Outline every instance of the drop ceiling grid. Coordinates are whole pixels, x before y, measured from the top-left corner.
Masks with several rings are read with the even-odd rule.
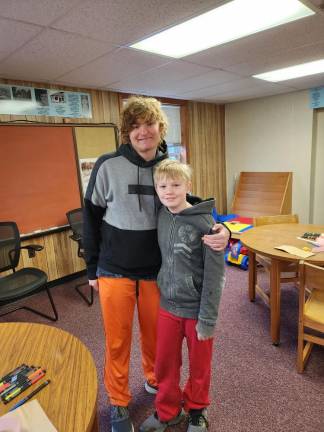
[[[220,101],[231,101],[264,96],[324,85],[324,74],[316,75],[275,84],[253,79],[250,75],[286,66],[296,62],[302,62],[324,57],[324,13],[319,11],[316,15],[243,38],[178,60],[121,47],[224,3],[229,0],[163,0],[134,0],[130,2],[126,0],[2,0],[0,12],[0,77],[33,81],[60,83],[71,86],[107,89],[197,100]],[[313,0],[313,4],[319,5],[319,0]]]

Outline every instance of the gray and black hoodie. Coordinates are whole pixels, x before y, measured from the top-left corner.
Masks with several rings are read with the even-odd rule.
[[[102,156],[97,160],[91,175],[84,202],[84,247],[89,279],[96,279],[97,266],[106,272],[136,279],[156,277],[161,265],[161,257],[157,239],[157,213],[160,207],[160,203],[156,195],[153,182],[153,166],[167,157],[166,145],[164,141],[160,146],[155,159],[147,162],[128,144],[121,145],[116,152]]]
[[[216,252],[203,244],[202,235],[209,234],[214,223],[211,213],[214,205],[214,200],[210,199],[185,209],[177,214],[172,214],[165,206],[160,209],[158,217],[158,238],[162,256],[162,265],[158,277],[158,283],[161,294],[161,307],[174,315],[185,318],[198,319],[198,331],[206,337],[212,337],[218,313],[218,309],[224,282],[224,252]]]

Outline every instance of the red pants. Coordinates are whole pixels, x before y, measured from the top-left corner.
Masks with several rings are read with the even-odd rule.
[[[197,323],[197,319],[189,319],[177,317],[160,308],[158,321],[157,348],[155,371],[159,389],[155,402],[156,410],[161,421],[167,421],[176,416],[182,407],[183,400],[185,410],[206,408],[209,404],[209,390],[210,386],[212,351],[213,339],[202,341],[198,341],[195,327]],[[185,337],[187,341],[189,360],[189,377],[183,392],[180,390],[180,372],[182,364],[182,344]]]
[[[105,386],[112,405],[127,406],[131,399],[128,382],[134,309],[137,302],[138,316],[141,336],[142,362],[145,377],[150,384],[157,385],[154,370],[156,347],[156,332],[159,303],[159,293],[156,282],[143,280],[135,281],[125,278],[119,278],[99,277],[99,293],[106,339],[105,371],[104,378]]]

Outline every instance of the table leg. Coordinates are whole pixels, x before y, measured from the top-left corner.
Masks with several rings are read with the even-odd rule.
[[[256,274],[256,262],[255,253],[249,250],[248,252],[249,260],[249,297],[250,301],[255,301],[255,294]]]
[[[271,325],[271,333],[272,343],[275,345],[279,345],[280,341],[280,261],[275,259],[271,259],[270,280],[270,299],[271,319],[270,317]]]

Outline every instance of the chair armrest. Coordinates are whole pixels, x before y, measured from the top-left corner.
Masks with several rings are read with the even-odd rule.
[[[74,233],[68,237],[70,237],[70,238],[78,243],[78,251],[77,253],[80,258],[84,258],[84,251],[82,241],[82,236],[76,233]]]
[[[31,258],[35,257],[36,252],[41,251],[44,247],[40,245],[34,244],[30,244],[32,245],[27,245],[20,247],[20,249],[24,249],[28,250],[28,254],[29,258]]]

